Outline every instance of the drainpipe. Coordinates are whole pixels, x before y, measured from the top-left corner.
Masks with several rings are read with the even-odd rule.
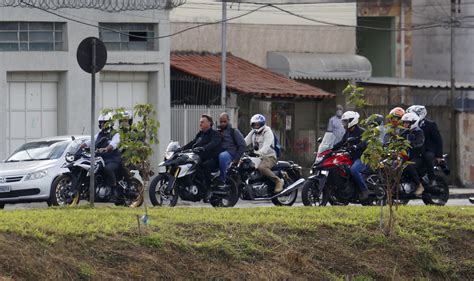
[[[400,78],[403,79],[405,78],[405,29],[404,31],[405,25],[405,17],[404,4],[404,0],[400,0],[400,46],[401,50],[400,55]],[[401,100],[402,104],[406,103],[405,102],[405,87],[402,87],[401,90],[402,91]]]

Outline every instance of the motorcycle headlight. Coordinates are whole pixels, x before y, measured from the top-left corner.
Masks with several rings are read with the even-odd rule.
[[[67,155],[66,158],[66,162],[70,163],[74,161],[75,159],[74,155]]]
[[[27,174],[25,178],[25,181],[31,180],[35,180],[40,179],[46,176],[47,174],[47,170],[44,170],[36,172]]]
[[[315,160],[315,164],[319,164],[323,159],[323,157],[317,157]]]

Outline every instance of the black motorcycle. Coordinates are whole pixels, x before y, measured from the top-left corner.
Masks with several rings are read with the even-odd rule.
[[[52,205],[57,206],[73,205],[78,204],[80,200],[90,200],[90,178],[89,174],[91,165],[91,155],[89,151],[80,147],[80,143],[72,146],[70,151],[66,155],[66,162],[63,167],[71,171],[61,175],[54,180],[52,184],[52,195],[50,201]],[[142,180],[137,170],[129,171],[122,166],[119,170],[117,176],[117,188],[121,190],[114,190],[106,184],[103,170],[105,163],[99,153],[95,158],[94,176],[95,182],[95,202],[109,203],[113,203],[118,206],[138,207],[142,205],[144,199],[143,194],[144,190]],[[102,138],[98,143],[107,140]],[[119,196],[113,196],[115,191]]]
[[[418,172],[420,176],[424,191],[421,198],[426,205],[435,205],[444,206],[447,202],[449,198],[449,187],[446,180],[446,177],[450,172],[446,159],[447,155],[445,154],[442,161],[436,162],[434,167],[435,173],[432,183],[431,184],[427,174],[426,168],[423,165]],[[417,187],[415,183],[405,174],[402,178],[397,200],[399,204],[406,205],[410,200],[421,199],[413,194]]]
[[[274,205],[281,206],[289,206],[293,205],[297,198],[298,188],[305,180],[301,178],[301,166],[298,165],[292,162],[282,161],[278,161],[272,170],[279,178],[284,180],[284,186],[282,191],[277,194],[274,193],[275,185],[271,180],[261,174],[256,168],[260,162],[260,159],[254,154],[245,154],[240,160],[239,164],[231,167],[228,173],[228,177],[233,179],[238,185],[239,196],[236,200],[230,203],[235,205],[240,197],[242,200],[257,201],[271,200]]]
[[[164,167],[165,171],[158,174],[150,184],[149,193],[151,203],[155,206],[161,206],[165,205],[173,207],[177,204],[179,198],[185,201],[197,202],[202,200],[205,201],[209,200],[210,204],[215,207],[232,207],[238,199],[238,190],[237,185],[229,176],[225,187],[219,189],[218,184],[219,171],[217,167],[211,174],[211,179],[206,178],[201,166],[202,162],[198,154],[202,148],[197,148],[180,151],[178,142],[171,142],[168,147],[165,153],[165,161],[159,164],[159,167]],[[207,197],[208,188],[210,188],[211,195],[209,199]]]

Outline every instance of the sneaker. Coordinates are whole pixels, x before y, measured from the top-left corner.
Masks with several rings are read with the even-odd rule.
[[[368,199],[369,193],[367,190],[363,190],[363,192],[362,190],[359,196],[360,201],[364,201]]]
[[[421,196],[423,194],[424,190],[424,188],[422,184],[419,184],[419,185],[416,190],[415,193],[416,196]]]
[[[275,188],[274,192],[276,193],[280,193],[282,190],[283,192],[284,180],[280,179],[275,185]]]

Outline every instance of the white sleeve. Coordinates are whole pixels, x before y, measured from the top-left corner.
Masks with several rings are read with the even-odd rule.
[[[112,149],[117,149],[118,146],[120,142],[120,135],[121,134],[117,133],[112,137],[112,139],[109,144],[110,145],[114,148]]]
[[[263,144],[261,148],[259,148],[259,151],[258,151],[260,155],[266,155],[272,147],[274,144],[274,136],[272,131],[271,130],[267,130],[264,132],[263,139]]]

